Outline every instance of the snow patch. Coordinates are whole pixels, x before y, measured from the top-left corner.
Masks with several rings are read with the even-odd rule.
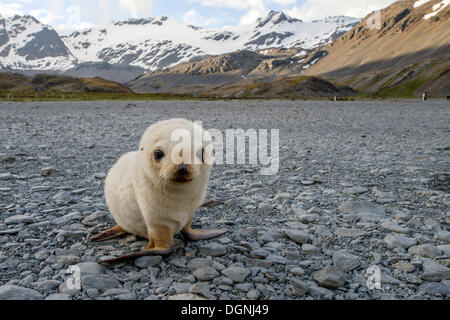
[[[431,18],[431,17],[435,16],[443,9],[449,4],[450,4],[450,0],[443,0],[443,1],[437,4],[432,7],[432,12],[424,16],[425,21],[426,20]]]
[[[430,1],[432,0],[419,0],[414,3],[414,8],[420,7],[421,6],[429,2]]]

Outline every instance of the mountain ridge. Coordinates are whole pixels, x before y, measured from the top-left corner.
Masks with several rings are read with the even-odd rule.
[[[185,24],[164,16],[154,18],[134,19],[112,22],[101,28],[92,28],[76,32],[66,36],[61,36],[50,26],[41,23],[31,16],[16,16],[6,19],[0,18],[0,66],[4,69],[11,69],[19,71],[65,71],[76,68],[79,64],[90,62],[106,62],[112,65],[128,65],[152,71],[162,69],[211,55],[217,55],[240,50],[251,50],[266,49],[272,47],[283,48],[298,47],[304,49],[316,48],[332,41],[357,23],[359,19],[347,17],[338,17],[310,22],[304,22],[278,11],[272,11],[265,17],[261,17],[251,25],[220,29],[207,29]]]

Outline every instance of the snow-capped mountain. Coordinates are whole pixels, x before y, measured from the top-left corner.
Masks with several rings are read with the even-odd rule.
[[[56,31],[49,26],[43,24],[31,16],[16,16],[8,18],[4,18],[0,16],[0,67],[19,70],[64,70],[73,67],[77,62],[76,58],[72,55]]]
[[[96,28],[74,33],[68,36],[60,37],[52,27],[43,24],[31,16],[16,16],[4,19],[0,17],[0,68],[13,70],[34,71],[65,71],[87,62],[104,62],[115,65],[139,67],[150,71],[169,67],[207,56],[216,55],[243,50],[255,50],[271,48],[291,48],[312,49],[329,43],[358,23],[359,19],[344,17],[336,17],[310,22],[305,22],[288,16],[281,12],[271,11],[266,17],[258,19],[254,24],[217,30],[200,28],[182,23],[164,16],[145,19],[132,19],[116,22],[112,22],[103,28]]]
[[[350,30],[360,19],[345,17],[335,17],[312,22],[305,22],[288,16],[281,12],[271,11],[265,18],[261,18],[251,25],[241,26],[218,30],[206,29],[184,24],[164,16],[158,18],[142,19],[133,19],[112,23],[103,28],[90,29],[83,32],[77,32],[62,38],[66,45],[80,62],[97,61],[104,61],[115,64],[128,64],[151,70],[167,68],[200,57],[211,55],[218,55],[239,50],[255,50],[273,47],[280,48],[300,47],[305,49],[309,49],[330,43],[344,32]]]

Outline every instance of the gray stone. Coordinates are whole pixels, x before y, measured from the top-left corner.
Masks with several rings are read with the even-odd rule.
[[[72,300],[72,297],[68,294],[55,293],[48,296],[45,300],[52,301],[67,301]]]
[[[438,233],[437,236],[438,239],[445,242],[450,243],[450,232],[446,231],[442,231]]]
[[[343,190],[343,193],[353,195],[359,195],[365,193],[369,191],[368,188],[364,187],[351,187],[353,188],[348,188]]]
[[[80,258],[76,256],[70,255],[66,256],[57,256],[56,258],[57,262],[66,265],[72,265],[77,264],[80,260]]]
[[[31,224],[35,222],[35,221],[32,217],[24,215],[16,215],[5,219],[4,223],[7,225],[18,224]]]
[[[415,271],[415,266],[412,264],[408,263],[404,261],[399,261],[393,265],[393,267],[401,271],[406,273],[410,273]]]
[[[0,300],[43,300],[44,297],[38,292],[38,291],[18,286],[14,285],[2,285],[4,286],[0,286]]]
[[[313,277],[314,281],[323,287],[331,289],[336,289],[344,286],[346,279],[345,274],[338,268],[334,266],[329,266],[324,269],[320,271],[314,272]]]
[[[303,244],[308,242],[310,236],[308,232],[299,230],[294,230],[290,229],[292,230],[286,230],[286,234],[289,239],[299,244]]]
[[[379,220],[385,217],[386,213],[383,207],[372,203],[362,202],[347,202],[339,206],[339,210],[343,213],[348,214],[354,214],[365,220]]]
[[[345,273],[346,273],[355,269],[359,267],[361,263],[361,259],[357,256],[352,254],[345,250],[339,250],[333,254],[332,258],[334,266],[335,266],[341,270]]]
[[[413,246],[408,249],[408,252],[413,255],[417,255],[423,257],[432,259],[437,257],[441,255],[442,251],[437,247],[431,244],[422,244],[424,245]]]
[[[250,257],[254,259],[263,259],[267,257],[267,256],[271,253],[266,250],[262,249],[258,249],[256,250],[252,250],[250,253]]]
[[[203,300],[207,300],[207,299],[198,295],[192,294],[179,294],[177,295],[173,295],[168,297],[168,300],[171,301],[181,300],[182,301],[190,301]]]
[[[261,293],[257,289],[254,289],[250,290],[247,294],[247,298],[250,300],[257,300],[260,296]]]
[[[34,256],[35,259],[40,260],[42,261],[47,259],[49,256],[50,255],[50,251],[46,249],[42,250],[36,253]]]
[[[290,273],[296,276],[303,276],[305,273],[304,269],[300,267],[295,267],[291,269],[290,268]]]
[[[97,211],[88,216],[82,220],[82,224],[89,226],[96,226],[108,222],[109,220],[107,213],[102,211]]]
[[[243,283],[246,279],[251,273],[249,269],[241,267],[230,267],[228,268],[223,270],[222,273],[224,275],[232,280],[237,283]]]
[[[313,245],[305,243],[305,244],[302,245],[302,252],[313,255],[319,254],[321,253],[321,249]]]
[[[0,173],[0,181],[4,181],[11,180],[13,179],[13,175],[10,173]]]
[[[292,282],[293,294],[297,296],[302,297],[309,291],[309,287],[307,283],[304,281],[299,280],[297,279],[293,279]]]
[[[335,235],[339,237],[347,237],[354,238],[363,236],[367,235],[367,232],[363,230],[358,229],[344,228],[337,228],[335,232]]]
[[[89,298],[93,299],[97,299],[95,298],[99,297],[100,294],[98,290],[99,289],[91,288],[87,290],[86,293],[87,294]]]
[[[209,284],[206,282],[200,282],[193,284],[188,291],[188,293],[202,296],[203,297],[210,299],[212,296],[212,295],[209,289]]]
[[[407,234],[411,231],[409,230],[411,229],[400,226],[396,221],[385,221],[380,224],[381,229],[385,231],[386,232],[393,232],[401,234]]]
[[[430,259],[424,258],[423,261],[423,271],[422,276],[421,276],[423,280],[433,282],[438,282],[444,280],[449,280],[450,278],[450,268],[444,266]]]
[[[48,293],[54,290],[60,286],[62,282],[61,281],[53,280],[47,280],[45,281],[40,282],[36,285],[36,289],[42,292],[47,293]]]
[[[387,244],[388,248],[402,248],[407,249],[417,244],[417,240],[415,238],[400,236],[389,235],[384,238],[384,242]]]
[[[163,260],[161,256],[142,256],[144,257],[140,257],[135,260],[134,263],[137,267],[142,269],[154,266],[160,264]]]
[[[450,295],[450,286],[442,282],[426,282],[428,283],[424,283],[419,286],[417,292],[422,294],[439,295],[445,296],[446,295]]]
[[[209,243],[208,243],[199,247],[199,252],[202,254],[209,256],[222,256],[226,254],[227,252],[226,247],[216,242],[211,242]]]
[[[92,274],[88,274],[86,275],[82,275],[82,285],[87,287],[90,288],[94,288],[100,290],[105,290],[109,289],[120,288],[121,286],[120,282],[117,280],[111,277],[106,275]]]
[[[212,266],[212,262],[214,262],[210,259],[202,258],[194,258],[189,261],[187,265],[188,269],[189,269],[192,271],[204,267],[208,267]]]
[[[203,267],[196,269],[193,273],[194,277],[198,279],[200,281],[208,281],[213,279],[219,276],[220,275],[218,271],[215,269],[211,267],[207,266],[208,267]]]
[[[101,264],[93,262],[82,262],[75,265],[80,269],[81,274],[101,274],[104,272],[104,268]]]

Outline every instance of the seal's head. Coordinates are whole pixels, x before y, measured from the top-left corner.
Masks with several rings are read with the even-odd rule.
[[[140,144],[140,159],[144,172],[151,180],[164,187],[171,186],[178,186],[194,184],[201,184],[206,185],[208,180],[212,164],[214,160],[214,153],[212,139],[210,135],[199,125],[184,119],[173,119],[154,124],[146,130]]]

